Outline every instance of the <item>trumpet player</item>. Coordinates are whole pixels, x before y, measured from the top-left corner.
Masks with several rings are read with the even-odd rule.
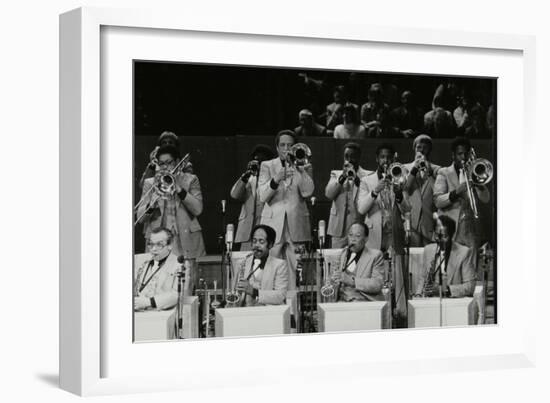
[[[189,260],[205,255],[205,250],[201,227],[197,219],[202,212],[203,207],[202,194],[199,180],[196,175],[180,170],[172,173],[180,161],[177,149],[171,146],[163,146],[158,149],[157,153],[158,167],[155,177],[145,179],[142,196],[137,213],[137,217],[141,217],[145,237],[147,240],[154,229],[164,227],[171,231],[173,235],[172,248],[176,255],[185,255]],[[167,175],[171,183],[166,190],[162,182]]]
[[[423,255],[424,269],[419,279],[415,293],[415,297],[439,297],[439,271],[441,271],[442,285],[442,297],[463,297],[472,296],[475,288],[476,280],[474,261],[474,254],[472,249],[453,241],[456,225],[453,219],[444,215],[436,216],[436,242],[425,246]]]
[[[331,274],[331,279],[334,283],[339,284],[339,289],[337,301],[377,301],[385,300],[382,291],[384,283],[384,262],[383,253],[379,250],[368,248],[366,245],[369,231],[366,225],[362,221],[351,225],[348,232],[348,246],[343,251],[340,257],[339,266],[339,270],[335,271]]]
[[[342,170],[333,170],[328,183],[325,189],[325,195],[332,203],[328,225],[327,233],[331,236],[332,248],[341,248],[347,245],[348,241],[347,230],[352,223],[364,221],[364,215],[359,214],[357,210],[357,200],[361,179],[373,172],[363,169],[359,164],[361,157],[361,150],[359,144],[351,142],[344,145],[344,162]]]
[[[233,199],[242,202],[237,229],[234,242],[240,243],[240,251],[251,250],[251,232],[253,227],[259,223],[264,203],[261,202],[258,193],[258,176],[262,162],[273,158],[273,151],[266,145],[261,144],[256,146],[252,152],[250,161],[247,165],[246,171],[242,174],[232,187],[230,194]]]
[[[486,186],[482,184],[477,184],[469,179],[470,174],[466,168],[467,161],[471,160],[471,152],[472,148],[469,140],[464,138],[456,138],[452,144],[452,163],[450,166],[441,168],[438,172],[434,186],[434,203],[441,213],[450,216],[457,224],[456,232],[454,235],[454,240],[459,243],[477,250],[479,246],[481,235],[480,233],[481,229],[477,224],[473,214],[471,202],[468,191],[468,186],[472,187],[475,204],[479,201],[483,203],[488,203],[490,199],[490,195]]]
[[[276,232],[276,239],[271,254],[282,259],[286,259],[289,269],[289,289],[295,289],[296,268],[297,258],[294,251],[304,243],[311,240],[311,230],[309,214],[305,199],[313,195],[314,186],[311,163],[307,162],[303,165],[293,163],[290,152],[292,147],[296,144],[296,138],[294,132],[289,130],[283,130],[277,134],[275,141],[278,157],[262,163],[259,178],[259,190],[260,200],[264,205],[262,213],[261,223],[272,227]]]
[[[381,144],[376,151],[377,170],[361,179],[357,208],[358,212],[365,215],[365,223],[369,230],[369,236],[367,242],[367,247],[374,249],[382,250],[390,260],[391,280],[395,290],[395,309],[393,310],[397,327],[407,327],[408,275],[405,264],[404,253],[405,237],[404,216],[410,212],[411,208],[403,189],[405,177],[405,171],[402,165],[395,163],[395,151],[390,144]]]
[[[434,224],[432,215],[435,211],[435,207],[433,197],[434,186],[437,173],[440,167],[430,161],[430,157],[432,149],[432,139],[428,135],[422,134],[414,138],[413,147],[416,156],[414,161],[404,165],[408,173],[404,188],[411,206],[410,223],[410,231],[409,246],[416,247],[422,247],[432,242],[433,238]]]
[[[266,225],[258,225],[254,227],[252,235],[252,254],[248,255],[242,264],[242,268],[239,278],[235,278],[237,292],[244,297],[245,303],[241,306],[266,305],[280,305],[285,303],[286,295],[289,284],[289,275],[287,265],[285,261],[270,255],[270,251],[274,244],[276,237],[276,233],[274,229]]]

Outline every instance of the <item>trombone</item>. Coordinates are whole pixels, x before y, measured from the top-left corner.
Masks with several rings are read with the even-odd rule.
[[[462,166],[461,170],[466,178],[466,184],[469,202],[474,216],[477,220],[479,218],[479,214],[476,200],[473,185],[482,186],[487,184],[493,179],[493,167],[490,161],[482,158],[477,158],[473,147],[472,146],[469,158],[462,162]]]
[[[154,190],[157,194],[157,198],[151,200],[150,205],[153,206],[156,202],[167,194],[173,194],[175,187],[176,176],[185,169],[185,168],[189,163],[190,155],[188,152],[171,171],[162,173],[157,176],[155,184],[145,193],[134,207],[134,211],[137,215],[139,209],[149,197]],[[147,211],[146,209],[136,220],[134,224],[135,225],[140,222],[142,218],[146,215]]]

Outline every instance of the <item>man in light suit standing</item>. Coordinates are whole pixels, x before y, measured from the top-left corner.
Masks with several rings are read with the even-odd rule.
[[[471,153],[471,145],[468,139],[462,138],[456,138],[452,144],[452,157],[453,161],[450,166],[441,168],[438,172],[434,186],[434,203],[441,213],[447,215],[457,223],[457,229],[453,240],[466,246],[473,248],[474,254],[480,245],[481,235],[481,229],[479,223],[475,218],[472,211],[467,191],[466,178],[462,171],[463,162],[470,159]],[[474,194],[478,202],[488,203],[490,199],[489,191],[486,186],[473,185]]]
[[[333,170],[329,181],[325,189],[326,198],[332,201],[327,233],[331,236],[332,248],[342,248],[348,244],[347,231],[352,223],[364,221],[364,215],[359,214],[357,210],[357,200],[361,181],[364,177],[373,172],[363,169],[359,164],[361,154],[361,150],[359,144],[351,142],[344,145],[344,165],[342,170]]]
[[[424,291],[427,297],[435,297],[439,296],[439,270],[441,270],[442,286],[442,292],[443,296],[448,298],[471,297],[474,293],[476,282],[475,263],[473,250],[452,240],[456,227],[454,220],[447,216],[443,215],[438,217],[438,224],[436,228],[438,243],[431,243],[424,248],[424,269],[421,273],[415,294],[416,297],[422,297]],[[424,290],[424,286],[427,279],[427,274],[431,269],[434,273],[434,282],[426,285]]]
[[[238,292],[244,292],[246,295],[246,302],[245,306],[264,305],[281,305],[285,303],[286,295],[289,284],[289,278],[287,265],[285,261],[272,256],[270,256],[270,250],[273,246],[276,238],[276,233],[271,227],[264,225],[258,225],[254,227],[252,237],[252,253],[246,257],[242,264],[244,268],[243,276],[240,278],[236,288]]]
[[[422,247],[432,242],[434,226],[433,215],[435,211],[435,207],[433,199],[433,191],[436,177],[440,166],[433,164],[430,160],[430,156],[432,148],[432,139],[424,133],[414,138],[413,147],[416,156],[414,161],[404,165],[408,173],[407,179],[404,188],[411,206],[410,219],[410,225],[411,229],[410,234],[409,246],[414,247]]]
[[[357,211],[361,214],[365,214],[365,223],[369,230],[369,236],[367,242],[367,247],[382,250],[393,263],[392,272],[392,280],[395,290],[395,308],[393,312],[395,317],[397,327],[407,327],[408,275],[404,260],[405,231],[404,226],[404,214],[409,213],[411,209],[407,197],[400,185],[392,184],[389,173],[389,167],[394,161],[395,152],[392,146],[388,144],[381,144],[376,151],[377,170],[366,176],[361,180]]]
[[[259,223],[263,208],[264,203],[260,201],[258,189],[258,178],[259,172],[262,162],[273,158],[273,151],[266,145],[260,144],[255,147],[251,155],[251,160],[248,164],[247,169],[235,183],[232,188],[230,194],[234,200],[242,201],[242,205],[235,237],[235,242],[240,244],[240,251],[252,250],[251,241],[252,228]]]
[[[289,289],[293,290],[296,286],[296,266],[297,260],[294,250],[303,243],[311,240],[311,230],[309,213],[305,200],[313,194],[314,186],[311,164],[297,166],[288,162],[288,153],[296,141],[294,131],[284,130],[277,134],[275,141],[278,157],[272,160],[262,163],[259,180],[260,201],[265,203],[262,213],[261,223],[272,227],[276,232],[275,244],[271,250],[272,255],[286,260],[289,268]]]
[[[348,247],[344,249],[340,257],[339,266],[339,270],[333,272],[331,276],[332,280],[340,284],[337,301],[384,301],[384,296],[382,290],[384,283],[384,259],[383,254],[380,250],[368,248],[366,245],[369,234],[367,226],[364,223],[361,222],[352,224],[348,232]]]
[[[151,231],[148,242],[149,253],[135,255],[134,260],[134,310],[139,311],[154,309],[163,310],[173,308],[177,303],[178,297],[177,288],[178,282],[177,273],[181,266],[172,250],[173,234],[162,226]],[[183,296],[190,296],[192,292],[193,280],[192,268],[188,268],[185,274],[185,281],[183,291]]]

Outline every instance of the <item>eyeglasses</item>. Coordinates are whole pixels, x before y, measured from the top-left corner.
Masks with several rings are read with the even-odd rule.
[[[163,248],[167,246],[167,243],[165,242],[159,242],[155,243],[151,242],[148,242],[147,244],[150,249],[159,248]]]
[[[170,165],[174,163],[174,160],[170,160],[166,161],[159,161],[158,164],[160,166],[166,166]]]

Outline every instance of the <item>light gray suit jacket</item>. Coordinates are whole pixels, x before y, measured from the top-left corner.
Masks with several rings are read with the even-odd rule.
[[[383,301],[384,297],[382,290],[384,283],[384,264],[383,253],[379,250],[375,249],[371,249],[365,246],[361,255],[356,265],[355,276],[355,288],[347,286],[341,286],[339,294],[341,298],[347,301],[355,299],[356,300]],[[346,266],[347,262],[347,254],[348,248],[344,248],[340,256],[339,263],[339,270],[343,270]]]
[[[180,265],[177,261],[177,256],[172,253],[167,258],[165,262],[155,276],[158,279],[154,295],[154,298],[158,309],[161,310],[169,309],[175,306],[178,298],[177,289],[178,282],[177,279],[177,273],[180,269]],[[148,252],[143,254],[138,254],[134,256],[134,281],[141,281],[142,276],[152,259],[152,255]],[[185,280],[183,292],[183,296],[191,296],[193,284],[193,271],[188,269],[185,274]]]
[[[433,239],[434,224],[433,215],[435,211],[435,206],[433,196],[434,186],[437,173],[441,167],[430,162],[432,169],[432,175],[426,176],[422,181],[419,172],[416,177],[409,174],[414,166],[414,161],[404,165],[407,175],[407,180],[404,188],[408,195],[408,200],[411,207],[411,228],[421,234],[428,239]]]
[[[239,178],[232,187],[230,194],[233,199],[243,202],[238,220],[238,224],[234,242],[240,243],[250,241],[253,224],[259,224],[259,220],[254,221],[254,214],[259,218],[262,212],[263,204],[260,200],[259,195],[256,195],[256,190],[257,176],[251,176],[246,184]],[[254,211],[254,204],[256,200],[256,211]]]
[[[364,177],[361,181],[360,191],[358,199],[358,212],[365,215],[365,223],[369,229],[369,234],[367,242],[367,247],[373,249],[380,249],[382,244],[382,215],[381,194],[375,199],[370,195],[377,185],[379,180],[376,170],[374,172]],[[397,205],[401,214],[410,211],[410,205],[407,199],[408,195],[404,192],[402,201]],[[393,206],[395,202],[393,191],[391,193],[391,205]]]
[[[286,295],[289,285],[289,275],[287,265],[285,260],[279,259],[269,255],[264,266],[259,288],[257,301],[254,301],[251,296],[247,295],[247,299],[246,306],[261,304],[259,305],[280,305],[285,303]],[[248,278],[251,272],[254,257],[250,253],[242,263],[245,265],[244,278]],[[234,281],[237,281],[238,276],[234,276]]]
[[[439,169],[434,186],[434,202],[440,213],[447,215],[454,220],[457,226],[457,230],[455,233],[455,239],[459,232],[459,228],[461,223],[467,215],[465,210],[470,209],[468,199],[459,198],[453,203],[449,198],[450,192],[457,189],[459,185],[459,177],[452,163],[450,166]],[[489,203],[490,195],[486,186],[482,187],[475,187],[475,191],[479,200],[483,203]]]
[[[472,296],[475,290],[476,280],[474,257],[472,249],[454,242],[453,243],[446,269],[447,275],[447,283],[451,292],[451,297],[461,297]],[[428,270],[434,262],[437,244],[433,243],[425,246],[423,259],[424,263],[424,268],[418,281],[416,293],[421,295]],[[436,275],[436,283],[438,277]]]
[[[276,243],[280,242],[286,216],[292,241],[297,242],[303,242],[311,240],[310,219],[305,199],[313,194],[314,188],[314,183],[312,178],[308,173],[295,170],[292,177],[280,183],[277,189],[272,189],[269,183],[283,165],[280,158],[262,162],[259,180],[260,201],[265,203],[262,213],[261,223],[271,226],[276,232]]]
[[[325,189],[325,194],[328,199],[332,201],[327,233],[332,236],[339,237],[344,237],[348,228],[345,228],[344,223],[348,226],[355,222],[364,222],[364,215],[358,213],[357,208],[357,199],[359,192],[359,188],[352,183],[347,182],[342,185],[337,181],[342,174],[343,170],[332,170],[330,179]],[[372,172],[359,167],[356,175],[361,179]]]

